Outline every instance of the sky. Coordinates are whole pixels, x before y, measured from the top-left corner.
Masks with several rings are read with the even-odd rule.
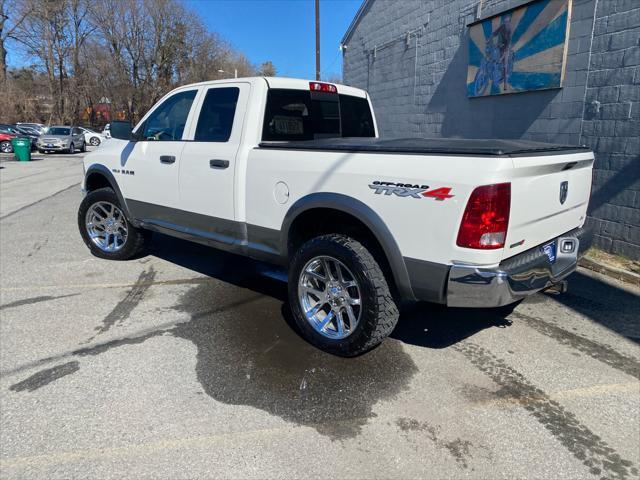
[[[252,63],[259,64],[270,59],[273,62],[279,76],[315,79],[315,13],[314,0],[184,0],[185,4],[198,13],[208,27],[220,34],[235,47],[246,55]],[[321,48],[321,72],[324,79],[334,76],[341,77],[342,57],[339,47],[342,38],[363,0],[320,0]]]

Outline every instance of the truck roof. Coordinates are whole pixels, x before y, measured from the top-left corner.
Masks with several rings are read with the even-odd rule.
[[[269,88],[303,90],[310,90],[309,83],[315,82],[315,80],[302,79],[283,77],[266,77],[260,76],[256,77],[230,78],[218,80],[206,81],[182,86],[178,89],[182,89],[186,87],[214,85],[229,83],[244,82],[253,83],[266,81]],[[330,83],[336,86],[339,94],[344,94],[363,98],[367,98],[367,94],[365,90],[345,85],[328,82],[320,81],[320,83]]]

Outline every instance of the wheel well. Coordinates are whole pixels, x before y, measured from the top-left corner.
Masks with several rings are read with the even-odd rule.
[[[87,192],[93,191],[102,188],[112,188],[111,184],[105,176],[101,174],[96,172],[97,173],[91,173],[87,178],[85,184],[85,188]]]
[[[331,208],[312,208],[301,213],[292,223],[288,231],[287,252],[290,259],[300,246],[310,239],[321,235],[334,233],[347,235],[364,245],[372,254],[382,269],[394,295],[397,293],[394,277],[388,259],[382,246],[375,235],[366,224],[353,215]]]

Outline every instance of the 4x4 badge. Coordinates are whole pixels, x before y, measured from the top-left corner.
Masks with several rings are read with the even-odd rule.
[[[375,181],[368,186],[374,190],[374,194],[383,194],[388,196],[393,195],[401,197],[410,197],[419,199],[426,198],[433,198],[442,201],[455,196],[450,194],[451,188],[449,187],[441,187],[429,190],[430,187],[426,185],[416,185],[399,183]]]

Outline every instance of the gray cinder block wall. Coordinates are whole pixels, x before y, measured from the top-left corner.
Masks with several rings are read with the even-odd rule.
[[[640,260],[640,0],[573,0],[565,75],[562,89],[557,89],[469,99],[466,95],[468,32],[467,24],[476,20],[479,0],[367,0],[344,39],[343,58],[344,83],[369,90],[382,136],[387,138],[411,136],[485,138],[521,138],[556,143],[589,145],[596,152],[596,160],[589,221],[595,230],[597,246],[609,251]],[[481,19],[527,2],[520,0],[484,0]]]

